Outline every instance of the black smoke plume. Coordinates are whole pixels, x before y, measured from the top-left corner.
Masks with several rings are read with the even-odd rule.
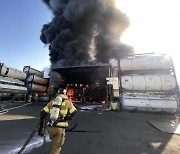
[[[49,45],[50,56],[50,60],[53,65],[57,63],[63,66],[82,65],[102,63],[107,63],[110,58],[116,58],[123,55],[129,55],[133,53],[132,47],[126,45],[121,43],[119,39],[122,34],[129,25],[128,17],[115,7],[115,0],[42,0],[48,7],[52,12],[54,16],[51,22],[43,26],[40,38],[43,43]]]

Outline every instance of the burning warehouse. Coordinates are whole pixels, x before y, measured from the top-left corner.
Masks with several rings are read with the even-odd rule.
[[[102,65],[91,65],[81,66],[63,67],[59,67],[55,64],[52,68],[51,75],[51,86],[50,86],[52,94],[51,93],[52,97],[54,96],[59,88],[66,88],[68,97],[74,102],[79,102],[100,103],[105,103],[109,98],[108,99],[109,87],[108,89],[106,78],[110,76],[110,72],[111,66],[108,64],[104,64]]]
[[[43,43],[49,46],[49,52],[51,64],[50,91],[52,98],[61,86],[67,89],[69,98],[76,102],[80,101],[83,102],[103,102],[109,99],[110,88],[108,88],[106,78],[110,76],[110,71],[111,67],[108,63],[110,58],[117,58],[124,55],[130,55],[134,53],[133,48],[120,42],[120,37],[129,25],[129,20],[127,16],[115,7],[115,0],[51,0],[43,0],[44,2],[53,13],[53,17],[52,21],[44,25],[42,29],[40,38]]]
[[[42,29],[40,38],[43,43],[49,46],[49,52],[51,64],[50,91],[52,97],[54,96],[60,87],[66,88],[70,99],[75,102],[101,102],[105,101],[108,102],[120,100],[121,109],[128,108],[135,108],[139,107],[146,108],[177,109],[177,101],[174,106],[166,100],[165,96],[170,95],[175,98],[178,94],[176,78],[173,69],[173,65],[163,64],[164,56],[166,61],[166,56],[162,55],[159,56],[151,54],[143,55],[134,55],[134,51],[133,48],[122,43],[120,38],[129,25],[129,20],[126,15],[115,7],[115,0],[43,0],[44,2],[53,13],[53,17],[52,21],[44,25]],[[117,71],[111,70],[111,66],[108,64],[110,59],[116,59],[118,62]],[[160,101],[159,106],[152,101],[155,99]],[[164,85],[168,85],[170,88],[163,88]],[[161,67],[161,64],[169,67],[167,68]],[[143,96],[149,95],[147,99]],[[136,98],[137,102],[133,101],[129,103]],[[163,101],[160,100],[163,95]],[[109,81],[105,80],[109,77]],[[166,104],[165,107],[162,105]],[[160,94],[157,98],[156,96]]]

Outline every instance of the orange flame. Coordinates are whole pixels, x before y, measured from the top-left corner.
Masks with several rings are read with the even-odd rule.
[[[106,101],[104,100],[103,102],[102,100],[102,104],[105,104]]]
[[[69,90],[68,88],[67,95],[70,100],[71,102],[74,95],[74,91],[71,87]]]

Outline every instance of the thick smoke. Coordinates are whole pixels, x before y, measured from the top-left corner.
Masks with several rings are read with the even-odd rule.
[[[127,27],[129,26],[129,22],[128,17],[119,10],[115,8],[115,4],[114,0],[43,0],[52,12],[54,16],[51,22],[43,26],[42,31],[40,38],[42,42],[49,45],[50,56],[50,60],[53,65],[57,63],[63,66],[82,65],[102,63],[107,63],[110,58],[115,58],[124,55],[128,55],[134,52],[132,48],[124,44],[120,44],[119,38]]]

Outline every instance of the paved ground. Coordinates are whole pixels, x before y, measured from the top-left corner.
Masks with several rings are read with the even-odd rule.
[[[175,122],[175,117],[171,115],[156,113],[145,113],[117,112],[107,111],[103,112],[99,111],[88,110],[86,111],[78,111],[73,121],[71,121],[72,127],[75,122],[78,126],[71,132],[66,132],[66,139],[65,143],[63,147],[62,154],[120,154],[143,153],[141,154],[149,153],[147,154],[171,153],[176,154],[180,153],[180,136],[161,132],[150,125],[149,125],[148,121],[168,121]],[[37,123],[38,122],[39,112],[43,106],[28,105],[23,107],[10,110],[6,113],[0,115],[0,134],[1,138],[0,143],[0,153],[5,154],[3,153],[10,154],[17,153],[18,149],[22,146],[26,139],[30,134]],[[27,148],[25,152],[31,154],[44,154],[43,142],[42,138],[35,135],[32,141]],[[50,146],[50,142],[47,136],[46,150],[49,151]],[[11,108],[16,106],[11,104]]]

